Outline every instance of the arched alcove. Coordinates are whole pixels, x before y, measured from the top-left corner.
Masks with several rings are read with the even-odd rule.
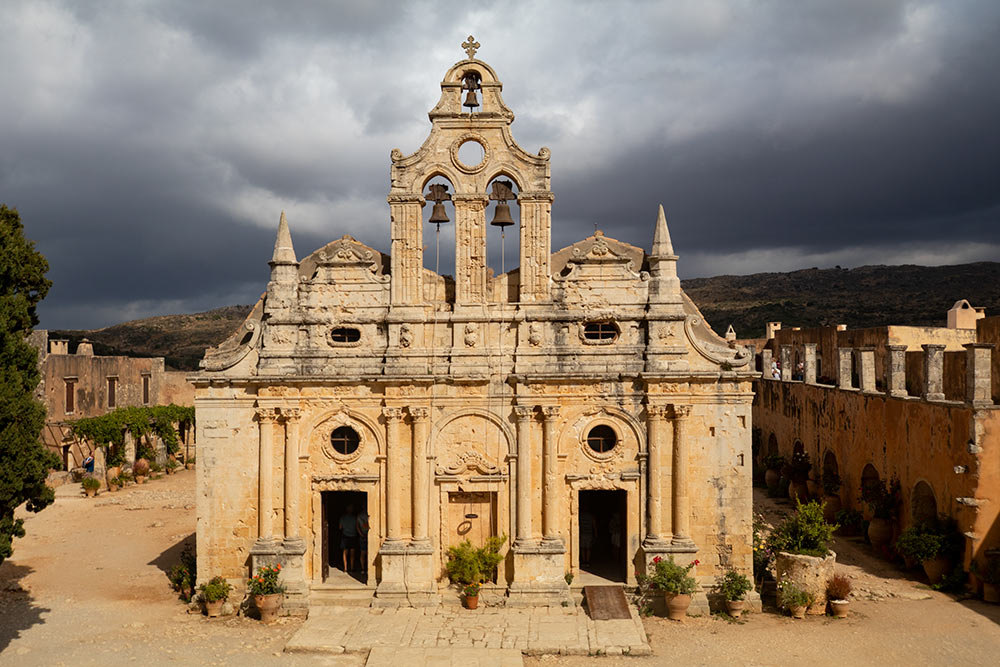
[[[495,275],[507,284],[511,284],[510,275],[516,275],[519,267],[520,245],[521,211],[517,198],[521,190],[515,177],[504,172],[500,172],[488,181],[485,194],[490,198],[486,211],[487,231],[487,263]],[[513,295],[507,294],[507,298],[501,298],[501,301],[517,301],[516,290]],[[506,204],[509,215],[500,214],[501,204]]]
[[[912,492],[910,500],[911,514],[912,523],[915,525],[932,522],[937,519],[937,508],[936,499],[932,488],[926,481],[919,481],[915,486]]]
[[[769,456],[779,454],[778,442],[775,434],[773,432],[769,435],[767,447],[765,454]]]
[[[827,451],[824,456],[822,470],[824,476],[830,474],[839,476],[839,469],[836,456],[833,451]]]
[[[427,179],[422,188],[422,194],[427,201],[422,211],[423,266],[439,275],[453,278],[455,262],[455,209],[450,197],[455,194],[454,186],[449,178],[442,173],[437,172]],[[444,213],[449,219],[445,222],[431,222],[434,213],[435,203],[432,199],[435,195],[435,186],[444,186],[445,190],[438,189],[439,194],[448,198],[440,202]]]
[[[878,471],[872,463],[867,463],[862,471],[861,480],[861,487],[863,491],[879,484],[880,482],[880,476]]]
[[[795,440],[793,447],[793,455],[799,454],[804,454],[805,452],[803,443],[799,440]]]

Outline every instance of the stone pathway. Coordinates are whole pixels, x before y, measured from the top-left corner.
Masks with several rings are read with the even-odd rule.
[[[452,664],[429,658],[440,653],[429,649],[471,649],[490,650],[507,649],[528,655],[650,655],[651,650],[641,621],[634,609],[630,620],[594,621],[580,608],[535,608],[527,609],[485,608],[477,610],[438,608],[419,609],[415,608],[388,609],[336,607],[311,607],[309,617],[284,648],[288,652],[345,653],[375,653],[375,649],[427,649],[428,661],[414,664]],[[482,664],[509,664],[497,661]]]
[[[411,667],[522,667],[523,661],[520,652],[514,649],[443,648],[407,648],[403,649],[383,647],[372,648],[364,667],[399,667],[403,665]]]

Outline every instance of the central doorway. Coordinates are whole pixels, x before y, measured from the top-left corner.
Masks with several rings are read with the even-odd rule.
[[[368,563],[366,521],[370,524],[367,503],[367,493],[359,491],[328,491],[322,493],[323,563],[323,581],[346,581],[350,579],[364,584],[367,580],[367,569]]]
[[[582,573],[588,573],[597,578],[615,582],[626,582],[626,559],[627,492],[623,490],[580,490],[579,495],[579,566]]]

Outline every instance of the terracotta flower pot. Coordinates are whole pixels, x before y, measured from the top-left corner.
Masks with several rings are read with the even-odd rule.
[[[261,621],[265,623],[271,623],[277,618],[282,602],[282,594],[277,593],[265,595],[253,595],[255,605],[260,613]]]
[[[727,613],[734,618],[739,618],[745,609],[746,600],[726,600]]]
[[[824,520],[830,523],[835,523],[837,513],[843,509],[842,501],[839,495],[826,495],[823,497],[824,507]]]
[[[984,582],[983,585],[983,601],[991,603],[1000,603],[1000,590],[995,584]]]
[[[88,488],[89,489],[85,489],[86,496],[89,497],[94,497],[96,494],[97,490]]]
[[[146,476],[144,476],[138,475],[140,476],[135,476],[135,483],[138,484],[144,484],[146,480]]]
[[[829,600],[831,612],[834,618],[847,618],[850,603],[848,600]]]
[[[692,598],[690,594],[682,594],[664,593],[667,612],[667,617],[671,620],[682,621],[686,617],[688,609],[691,603]]]
[[[789,611],[792,617],[796,619],[803,619],[806,614],[807,606],[796,606],[790,608]]]
[[[193,463],[187,463],[186,462],[185,467],[187,470],[191,470],[195,469],[195,464]]]
[[[466,609],[474,610],[478,608],[479,595],[472,596],[466,595],[464,597],[464,605]]]
[[[921,563],[925,573],[928,578],[930,584],[938,584],[943,578],[950,568],[950,562],[948,558],[941,556],[932,559],[926,560]]]
[[[207,617],[215,618],[221,615],[222,608],[225,601],[223,600],[219,600],[215,601],[205,601],[204,603]]]
[[[889,544],[892,538],[893,530],[892,520],[879,518],[873,518],[869,524],[868,533],[868,537],[873,547],[880,549]]]
[[[809,495],[807,483],[803,481],[792,481],[789,487],[789,498],[793,499],[793,500],[797,498],[801,503],[806,503],[809,499]]]
[[[779,471],[772,469],[768,469],[765,473],[765,483],[770,494],[773,495],[777,494],[781,477]]]

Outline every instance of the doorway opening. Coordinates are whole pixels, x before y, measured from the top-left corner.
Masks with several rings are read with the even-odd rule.
[[[322,491],[323,531],[323,581],[346,581],[350,579],[357,582],[366,583],[369,557],[367,546],[367,527],[370,522],[367,504],[367,493],[359,491]]]
[[[627,570],[626,538],[627,502],[627,492],[623,490],[580,490],[579,495],[579,563],[581,572],[590,574],[598,578],[614,582],[625,582]]]
[[[496,536],[497,514],[496,492],[448,492],[448,546],[456,546],[467,540],[476,548],[484,546],[489,538]]]

